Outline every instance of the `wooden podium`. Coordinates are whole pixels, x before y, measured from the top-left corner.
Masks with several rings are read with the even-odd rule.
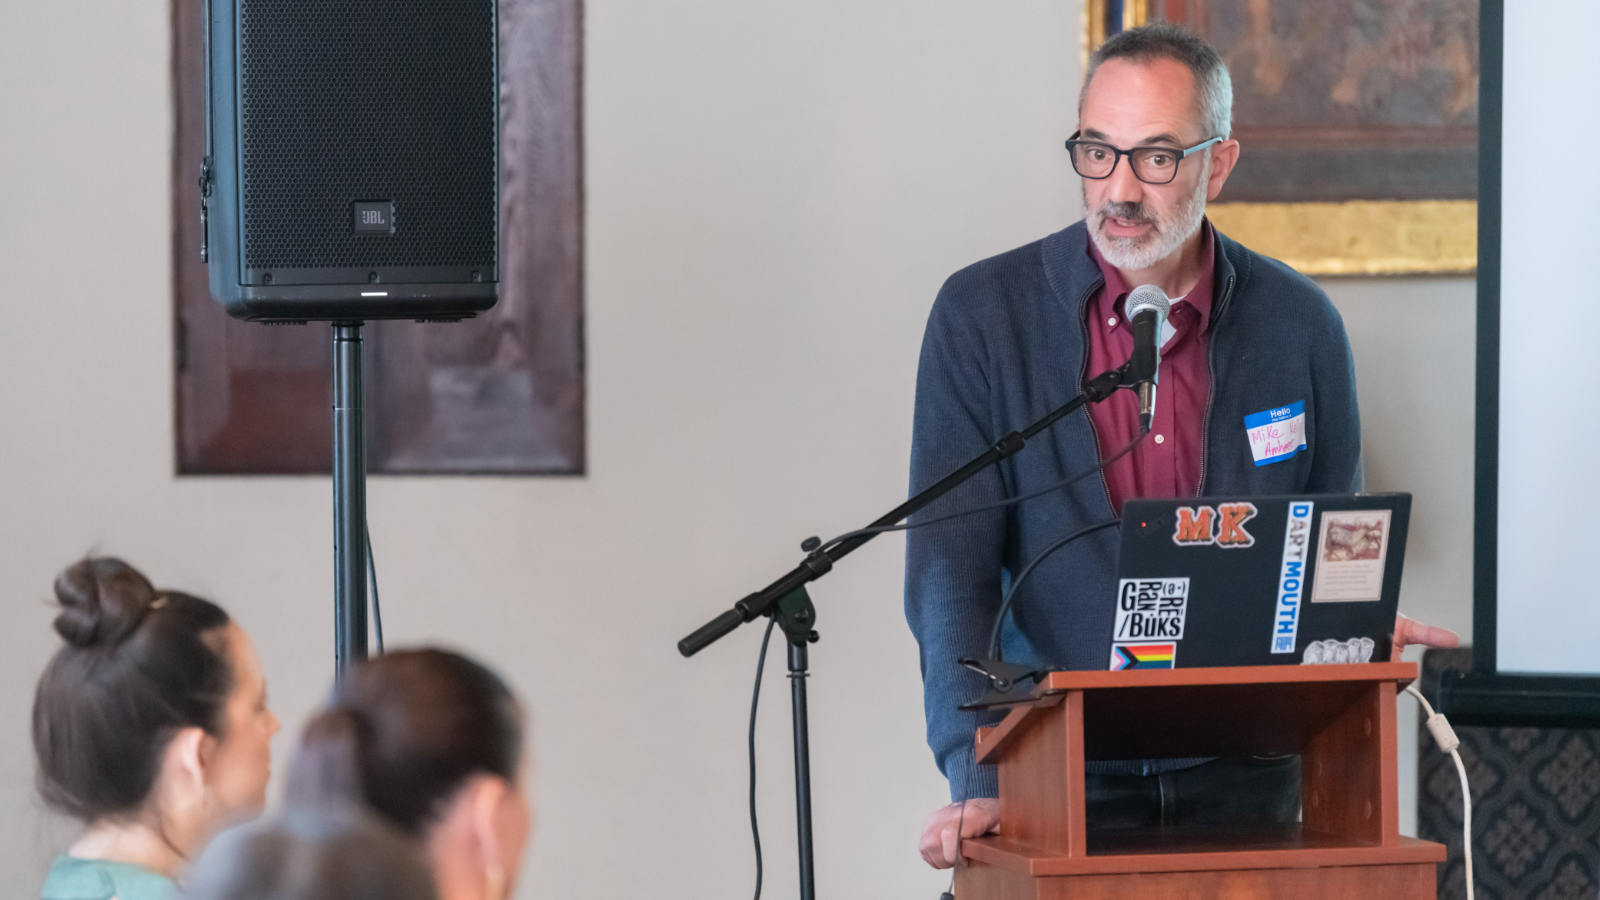
[[[977,761],[999,765],[1000,833],[963,842],[956,880],[956,900],[1100,900],[1104,898],[1257,898],[1397,900],[1436,898],[1436,864],[1445,859],[1445,846],[1399,835],[1398,814],[1396,694],[1399,686],[1417,677],[1412,663],[1053,672],[1034,690],[1033,701],[1015,708],[997,725],[978,730]],[[1302,754],[1302,823],[1265,832],[1188,829],[1095,831],[1085,819],[1085,761],[1279,753]]]

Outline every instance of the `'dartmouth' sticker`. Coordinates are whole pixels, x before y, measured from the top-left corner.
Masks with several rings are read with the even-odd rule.
[[[1289,504],[1286,526],[1271,644],[1272,654],[1293,653],[1297,643],[1298,621],[1305,591],[1305,581],[1310,548],[1310,532],[1315,503],[1308,501],[1296,501]]]

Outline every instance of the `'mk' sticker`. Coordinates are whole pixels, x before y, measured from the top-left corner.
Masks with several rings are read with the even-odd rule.
[[[1244,417],[1244,423],[1254,461],[1257,467],[1290,458],[1307,447],[1304,404],[1302,400],[1289,405],[1251,414]]]

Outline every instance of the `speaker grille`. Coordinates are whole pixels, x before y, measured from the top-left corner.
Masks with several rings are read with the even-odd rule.
[[[239,0],[240,162],[244,265],[256,269],[416,266],[495,266],[497,225],[495,3],[488,0]],[[393,202],[395,230],[390,234],[355,233],[353,204],[359,201]]]

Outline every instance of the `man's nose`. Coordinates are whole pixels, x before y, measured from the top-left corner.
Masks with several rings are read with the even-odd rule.
[[[1107,200],[1117,203],[1136,203],[1141,202],[1144,184],[1134,175],[1131,159],[1123,156],[1106,180]]]

